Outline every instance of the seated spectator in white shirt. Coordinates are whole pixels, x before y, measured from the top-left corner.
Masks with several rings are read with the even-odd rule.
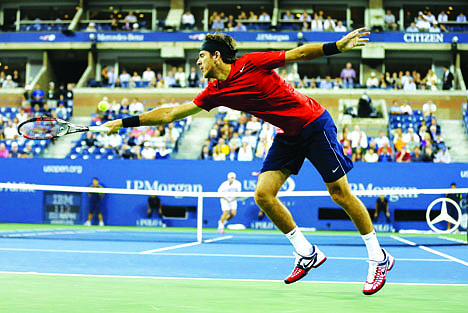
[[[247,141],[244,141],[239,149],[237,159],[239,161],[252,161],[253,159],[253,154],[251,146],[249,145]]]
[[[262,21],[270,21],[271,19],[270,15],[267,12],[263,11],[259,17],[259,19],[257,20]]]
[[[131,77],[129,73],[127,73],[126,69],[122,69],[122,72],[119,76],[119,82],[121,85],[122,86],[127,86],[128,88],[131,78]]]
[[[290,10],[286,10],[286,12],[283,16],[282,19],[285,20],[294,20],[295,18],[296,17],[292,14]]]
[[[400,114],[412,115],[413,113],[412,107],[406,102],[404,103],[400,106]]]
[[[430,26],[429,31],[431,33],[440,33],[441,31],[441,29],[439,27],[437,22],[435,22]]]
[[[181,30],[192,29],[193,29],[195,24],[195,20],[193,15],[188,9],[182,16],[181,26]]]
[[[293,68],[289,74],[287,76],[287,82],[293,86],[296,86],[300,81],[300,77],[296,70],[296,69]]]
[[[346,32],[347,30],[345,26],[344,26],[342,21],[338,21],[336,26],[334,30],[336,32]]]
[[[406,32],[419,32],[419,29],[417,28],[415,23],[413,22],[406,28]]]
[[[437,107],[435,103],[434,104],[432,100],[428,100],[427,102],[423,104],[422,110],[424,118],[425,117],[435,115],[436,111],[437,111]]]
[[[378,162],[379,157],[375,150],[371,149],[367,149],[365,154],[364,157],[364,161],[369,163],[373,163]]]
[[[17,127],[10,121],[8,121],[8,123],[4,130],[3,129],[4,139],[8,140],[12,140],[17,138],[18,136]]]
[[[366,84],[367,88],[378,88],[379,84],[379,81],[377,77],[375,72],[371,72],[371,76],[367,79]]]
[[[323,23],[322,19],[320,19],[317,13],[314,13],[314,18],[311,22],[311,31],[316,32],[322,32],[323,30]]]
[[[179,67],[177,70],[177,71],[174,76],[176,80],[176,81],[180,86],[181,87],[186,87],[186,76],[183,67]]]
[[[448,16],[443,9],[439,14],[437,20],[440,23],[449,21],[448,20]]]
[[[312,20],[310,15],[305,9],[302,14],[300,16],[299,20],[305,22],[310,22]]]
[[[395,30],[397,26],[395,16],[392,14],[391,10],[387,10],[385,15],[384,18],[385,27],[389,30]]]
[[[331,19],[331,16],[327,16],[327,18],[323,23],[323,25],[324,31],[328,31],[333,32],[336,26],[335,21]]]
[[[425,16],[424,16],[427,21],[432,24],[437,22],[436,19],[436,17],[430,12],[432,11],[428,11]]]
[[[138,114],[140,114],[144,112],[144,105],[136,98],[134,98],[130,104],[129,107],[129,113],[133,115]]]
[[[143,72],[142,76],[142,80],[144,81],[148,81],[153,84],[156,76],[154,71],[152,71],[151,67],[148,66],[144,72]]]
[[[5,88],[14,88],[18,85],[12,80],[12,76],[11,75],[7,75],[6,79],[2,82],[2,87]]]
[[[219,15],[218,14],[215,18],[215,20],[213,22],[211,29],[215,31],[223,31],[225,26],[224,27],[224,23],[221,19]]]
[[[151,149],[150,144],[149,142],[145,142],[144,144],[144,148],[141,151],[141,157],[148,160],[155,159],[156,155],[156,151],[152,148]]]
[[[366,133],[360,129],[359,125],[355,125],[353,131],[349,134],[349,138],[351,142],[351,146],[353,149],[357,147],[362,147],[360,148],[366,149],[368,146],[368,142]]]
[[[377,136],[374,140],[377,146],[377,148],[381,148],[382,147],[386,144],[389,145],[389,138],[383,133],[385,132],[380,132],[378,138]]]
[[[332,81],[330,76],[326,76],[325,80],[322,79],[320,82],[319,88],[324,89],[333,89],[333,81]]]
[[[445,148],[439,148],[438,151],[435,156],[434,161],[436,163],[451,163],[451,157],[448,151],[447,152],[447,148],[443,147]]]
[[[429,30],[430,26],[430,22],[426,20],[426,19],[422,11],[421,12],[420,10],[419,15],[416,21],[416,26],[420,32],[426,32]]]
[[[234,31],[243,32],[247,31],[247,30],[246,26],[241,23],[242,22],[237,22],[237,24],[234,28]]]
[[[403,90],[408,91],[413,91],[417,90],[416,84],[415,83],[413,79],[411,78],[410,80],[406,82],[403,86]]]

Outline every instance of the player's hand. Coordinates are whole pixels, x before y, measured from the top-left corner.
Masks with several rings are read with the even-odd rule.
[[[365,46],[367,41],[369,41],[369,38],[363,38],[361,37],[370,35],[370,32],[364,27],[352,31],[342,38],[336,42],[337,48],[342,52],[344,52],[358,46]]]
[[[122,121],[121,119],[117,119],[115,120],[109,121],[103,124],[102,126],[107,127],[109,128],[108,135],[115,133],[118,133],[119,129],[123,128],[122,127]]]

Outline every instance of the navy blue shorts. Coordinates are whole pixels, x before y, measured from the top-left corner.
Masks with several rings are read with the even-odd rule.
[[[318,171],[326,183],[330,183],[336,181],[350,171],[353,167],[352,161],[344,154],[341,145],[337,139],[337,129],[330,114],[326,110],[322,115],[312,122],[305,126],[300,135],[294,136],[290,136],[278,135],[276,136],[263,164],[262,173],[268,171],[286,169],[290,170],[292,174],[297,175],[305,159],[308,158]]]

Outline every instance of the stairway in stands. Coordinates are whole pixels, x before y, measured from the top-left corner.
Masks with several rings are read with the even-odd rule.
[[[445,142],[447,147],[449,147],[449,151],[451,158],[452,163],[462,162],[464,163],[468,162],[468,136],[466,133],[464,125],[462,120],[438,120],[439,125],[440,123],[442,136]]]

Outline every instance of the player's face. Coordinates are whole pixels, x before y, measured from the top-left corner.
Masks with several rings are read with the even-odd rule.
[[[215,59],[214,58],[208,51],[204,50],[200,51],[199,57],[197,61],[197,65],[199,66],[202,73],[205,78],[214,78]]]

